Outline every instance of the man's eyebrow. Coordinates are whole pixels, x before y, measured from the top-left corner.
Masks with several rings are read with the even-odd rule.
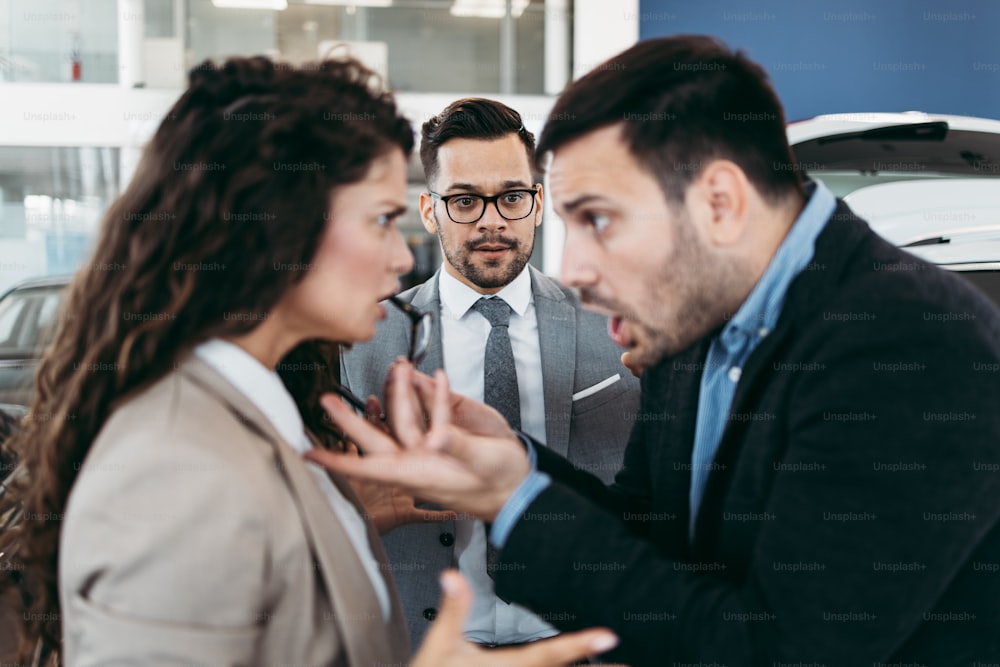
[[[583,195],[575,199],[565,202],[557,207],[567,214],[572,214],[577,209],[585,205],[601,199],[601,197],[597,195]]]
[[[483,188],[475,184],[460,182],[449,184],[445,192],[460,191],[466,191],[476,193],[482,192]],[[532,184],[519,179],[517,180],[505,180],[500,183],[501,190],[514,189],[532,189]]]
[[[387,200],[381,203],[395,207],[385,215],[387,215],[392,218],[398,217],[406,213],[407,209],[407,206],[397,204],[397,202]]]

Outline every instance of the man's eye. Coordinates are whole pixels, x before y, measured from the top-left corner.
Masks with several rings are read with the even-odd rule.
[[[587,224],[593,227],[599,233],[605,230],[610,223],[610,218],[607,214],[592,212],[584,213],[584,218]]]
[[[454,204],[460,207],[465,208],[470,208],[476,205],[478,199],[474,197],[458,197],[451,200]]]
[[[525,194],[520,192],[511,192],[503,195],[503,199],[505,203],[512,204],[516,204],[520,202],[525,198]]]

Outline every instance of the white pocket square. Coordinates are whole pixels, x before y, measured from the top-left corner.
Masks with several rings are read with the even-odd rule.
[[[616,374],[598,383],[573,394],[571,398],[572,401],[577,401],[592,395],[619,381],[622,378],[620,374],[616,373]]]

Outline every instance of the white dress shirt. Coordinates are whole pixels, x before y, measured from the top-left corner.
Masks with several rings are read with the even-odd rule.
[[[276,372],[268,369],[250,354],[238,346],[220,339],[214,339],[198,346],[194,353],[221,375],[243,394],[264,414],[287,444],[301,455],[314,447],[308,438],[297,406]],[[309,468],[349,538],[374,588],[384,619],[388,620],[392,613],[389,593],[368,540],[366,525],[356,508],[344,497],[323,468],[307,461]]]
[[[474,592],[474,603],[465,627],[466,637],[475,642],[505,644],[529,641],[558,634],[556,629],[520,605],[509,605],[495,597],[492,579],[486,573],[486,540],[482,522],[461,519],[456,522],[455,552],[458,567],[470,582]],[[471,307],[483,296],[442,269],[440,273],[441,329],[444,365],[452,390],[479,401],[484,398],[485,347],[492,327],[484,316]],[[508,330],[516,368],[520,402],[521,430],[545,444],[545,412],[539,335],[529,271],[525,268],[518,277],[493,296],[504,299],[512,309]]]

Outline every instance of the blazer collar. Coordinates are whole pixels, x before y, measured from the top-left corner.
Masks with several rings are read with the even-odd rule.
[[[405,621],[394,584],[390,576],[385,577],[393,605],[388,627],[382,617],[378,602],[358,555],[304,462],[249,399],[204,362],[191,354],[179,367],[179,373],[215,396],[255,434],[271,443],[277,468],[283,473],[299,507],[305,530],[329,594],[335,621],[340,629],[348,664],[388,664],[407,660],[409,649]],[[370,523],[367,527],[369,543],[383,573],[390,571],[381,542]],[[346,480],[335,474],[330,474],[331,480],[364,517],[364,508]]]

